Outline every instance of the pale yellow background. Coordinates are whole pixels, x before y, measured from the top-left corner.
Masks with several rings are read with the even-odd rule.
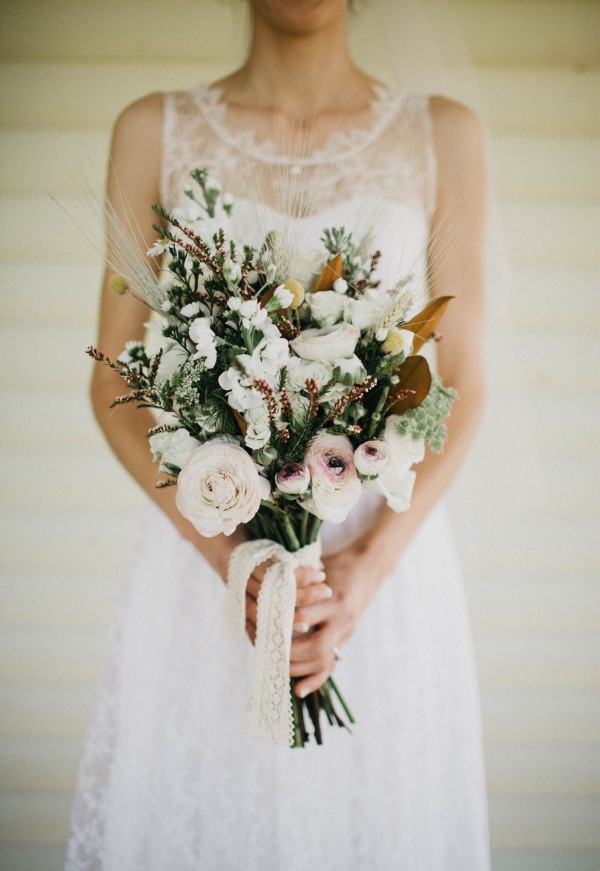
[[[214,54],[238,7],[205,1],[123,0],[38,2],[25,0],[2,4],[0,216],[1,300],[0,526],[2,533],[0,705],[2,709],[0,867],[12,871],[53,871],[60,869],[77,761],[111,616],[142,499],[108,452],[92,420],[85,391],[90,367],[82,351],[93,339],[101,260],[56,218],[51,193],[77,213],[86,159],[97,181],[103,177],[110,126],[119,110],[138,95],[212,79],[235,66],[243,46],[232,41],[229,56]],[[523,377],[540,450],[551,476],[548,505],[503,531],[504,549],[495,547],[486,569],[469,573],[468,588],[482,690],[495,871],[596,871],[600,866],[600,589],[597,583],[599,504],[593,482],[600,478],[599,342],[600,92],[600,5],[594,0],[453,0],[478,68],[516,277],[514,296],[517,327],[522,338]]]

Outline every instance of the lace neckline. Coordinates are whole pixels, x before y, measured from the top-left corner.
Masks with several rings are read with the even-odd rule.
[[[256,140],[255,130],[236,130],[227,124],[226,118],[228,107],[223,99],[224,89],[201,83],[189,89],[188,93],[203,113],[205,119],[215,134],[231,148],[261,162],[290,167],[299,171],[304,166],[315,166],[342,161],[367,147],[378,139],[396,116],[407,93],[396,88],[375,83],[371,86],[373,95],[367,106],[373,121],[365,125],[354,124],[333,131],[326,136],[322,145],[305,155],[281,154],[274,139]]]

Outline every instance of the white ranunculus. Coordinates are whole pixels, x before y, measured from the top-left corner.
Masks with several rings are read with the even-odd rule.
[[[262,448],[270,441],[271,433],[269,419],[266,406],[264,405],[245,411],[244,416],[247,425],[247,429],[245,437],[245,442],[247,446],[254,450]]]
[[[388,463],[376,479],[365,481],[364,485],[368,488],[385,496],[388,506],[398,512],[409,510],[416,473],[409,468],[414,464],[423,461],[425,453],[424,440],[415,440],[409,435],[400,435],[396,428],[400,419],[399,415],[390,415],[387,420],[382,439],[389,447],[391,456]]]
[[[319,361],[325,363],[335,363],[341,358],[347,358],[353,354],[360,335],[360,330],[350,324],[343,322],[334,326],[319,328],[310,328],[302,331],[290,344],[296,354],[303,359]]]
[[[215,334],[211,327],[211,322],[209,318],[201,317],[192,321],[189,327],[189,336],[196,347],[196,352],[193,356],[193,359],[203,359],[207,369],[213,368],[216,363],[216,355]]]
[[[305,295],[305,300],[310,309],[312,318],[321,327],[333,326],[344,317],[347,300],[342,296],[332,290],[315,293],[310,293]]]
[[[179,475],[177,484],[176,503],[181,514],[188,519],[201,535],[212,537],[222,533],[229,535],[233,533],[239,524],[248,522],[259,510],[263,490],[258,469],[247,452],[239,446],[214,439],[203,444],[193,453]]]
[[[321,430],[310,443],[305,458],[305,462],[310,472],[312,484],[311,496],[303,502],[303,507],[323,520],[339,523],[345,521],[350,510],[358,501],[361,491],[361,483],[354,464],[352,444],[346,436],[330,434]]]
[[[201,444],[198,440],[194,438],[183,427],[173,431],[157,433],[149,437],[149,441],[153,462],[160,462],[159,471],[170,473],[168,466],[174,466],[180,469],[186,464],[192,454]]]
[[[177,343],[173,341],[167,341],[165,345],[160,361],[156,375],[156,380],[158,383],[166,381],[172,376],[174,372],[180,368],[189,358],[188,352]]]
[[[381,440],[372,440],[363,443],[357,447],[354,453],[354,459],[357,470],[360,474],[368,476],[375,476],[381,473],[388,463],[391,456],[390,446]]]
[[[299,357],[291,356],[287,363],[287,372],[286,385],[291,391],[299,393],[304,389],[306,380],[310,378],[314,380],[320,389],[324,387],[332,378],[332,365],[317,361],[303,360]]]
[[[310,472],[308,468],[305,464],[296,462],[287,462],[275,476],[275,482],[279,491],[284,494],[289,495],[299,495],[306,492],[310,484]]]

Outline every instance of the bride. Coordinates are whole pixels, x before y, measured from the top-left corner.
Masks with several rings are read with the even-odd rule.
[[[149,497],[112,633],[79,771],[65,869],[123,871],[292,871],[296,869],[359,871],[486,871],[490,865],[478,690],[463,587],[442,498],[463,461],[477,426],[481,405],[482,238],[485,207],[485,142],[478,116],[460,103],[383,86],[354,65],[346,43],[347,0],[251,0],[252,38],[248,59],[240,69],[218,82],[181,91],[152,93],[128,106],[114,123],[107,195],[123,222],[135,221],[149,248],[154,240],[152,203],[184,209],[189,171],[203,165],[237,198],[235,210],[245,230],[285,223],[308,259],[326,226],[362,227],[369,221],[385,278],[412,274],[421,289],[415,312],[431,294],[456,296],[443,322],[444,340],[426,351],[443,376],[461,395],[451,415],[446,452],[420,463],[411,511],[397,515],[369,492],[342,526],[323,526],[324,571],[297,569],[297,603],[290,668],[300,694],[317,689],[335,669],[357,721],[353,736],[340,729],[327,731],[324,746],[292,751],[246,736],[243,717],[251,648],[237,652],[219,633],[229,556],[244,534],[203,539],[176,509],[173,488],[159,490],[145,435],[154,422],[148,410],[108,408],[120,386],[108,368],[96,366],[92,387],[93,409],[111,448]],[[105,270],[97,346],[114,358],[130,338],[142,335],[149,312],[133,297],[115,297],[108,288],[112,272]],[[249,579],[246,629],[253,640],[263,566]]]

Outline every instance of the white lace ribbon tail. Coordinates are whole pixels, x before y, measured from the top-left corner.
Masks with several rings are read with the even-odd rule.
[[[296,595],[295,568],[300,565],[320,566],[320,547],[318,543],[308,546],[293,554],[275,542],[262,539],[243,543],[234,550],[230,558],[228,573],[228,585],[230,593],[226,600],[222,628],[225,635],[240,644],[244,641],[246,618],[246,589],[249,578],[256,566],[268,560],[273,561],[263,579],[258,599],[255,656],[248,707],[248,733],[288,746],[293,743],[293,725],[290,692],[289,668]]]
[[[294,570],[297,562],[284,550],[265,574],[258,597],[257,627],[255,661],[248,707],[247,723],[249,734],[266,737],[275,743],[289,746],[293,740],[293,725],[291,707],[289,670],[292,630],[295,610],[296,586]]]

